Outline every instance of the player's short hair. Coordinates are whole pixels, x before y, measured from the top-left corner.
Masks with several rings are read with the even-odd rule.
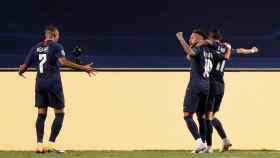
[[[223,40],[223,36],[220,30],[216,29],[214,29],[208,32],[212,34],[212,38],[216,40]]]
[[[194,33],[201,35],[205,40],[207,38],[207,34],[204,30],[200,29],[195,29],[191,32]]]
[[[54,25],[48,25],[46,28],[45,32],[49,31],[47,32],[53,32],[58,31],[59,33],[59,29]]]

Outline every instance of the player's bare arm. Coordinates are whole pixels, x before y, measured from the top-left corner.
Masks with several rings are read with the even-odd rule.
[[[176,35],[177,39],[178,39],[180,44],[183,48],[186,54],[192,56],[196,55],[195,54],[192,49],[189,45],[185,40],[183,37],[183,32],[177,32]]]
[[[64,57],[60,57],[62,58],[59,58],[59,62],[61,65],[61,66],[70,68],[78,70],[80,70],[84,71],[90,75],[88,76],[95,75],[96,70],[92,67],[91,68],[92,63],[90,64],[84,65],[80,65],[72,62],[68,60]]]
[[[25,76],[23,74],[27,71],[28,67],[27,64],[22,64],[21,66],[20,64],[19,71],[20,72],[18,72],[20,76],[25,78]]]
[[[231,50],[232,48],[230,44],[228,43],[223,43],[226,45],[227,49],[227,50],[224,57],[225,57],[225,59],[229,60],[231,56]]]
[[[202,46],[213,45],[213,41],[212,41],[208,39],[204,40],[203,40],[199,42],[196,46],[201,47]]]
[[[238,54],[254,54],[259,52],[259,49],[256,47],[252,47],[251,49],[241,48],[237,48],[236,51]]]

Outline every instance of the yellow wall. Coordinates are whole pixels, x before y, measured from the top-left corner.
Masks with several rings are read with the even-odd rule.
[[[186,128],[182,116],[182,103],[189,76],[188,72],[100,72],[95,79],[90,79],[87,75],[80,72],[64,72],[62,75],[67,107],[64,127],[58,140],[58,146],[67,149],[109,150],[114,149],[122,150],[141,149],[192,149],[195,143]],[[280,129],[279,118],[280,106],[279,99],[280,95],[279,72],[227,72],[226,77],[226,92],[222,108],[219,115],[236,149],[280,149],[279,138]],[[34,84],[35,72],[27,72],[27,80],[18,77],[16,72],[0,72],[1,99],[0,109],[0,150],[31,150],[35,145],[35,125],[36,110],[33,106],[34,102]],[[215,131],[214,142],[216,148],[220,147],[220,141]],[[45,128],[49,128],[53,117],[51,110]],[[46,139],[49,135],[49,130],[46,130]]]

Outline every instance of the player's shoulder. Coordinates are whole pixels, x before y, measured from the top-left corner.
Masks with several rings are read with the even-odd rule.
[[[52,41],[52,43],[51,41],[49,45],[52,47],[61,48],[63,48],[63,45],[57,42]]]
[[[31,47],[30,51],[33,51],[38,50],[36,49],[43,46],[43,42],[37,42],[36,44]]]

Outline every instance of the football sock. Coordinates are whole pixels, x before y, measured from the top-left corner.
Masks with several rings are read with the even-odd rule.
[[[203,142],[205,142],[206,136],[206,121],[202,116],[198,116],[199,130],[200,136]]]
[[[190,132],[195,140],[197,140],[199,137],[200,139],[200,137],[196,123],[194,121],[192,116],[188,116],[184,117],[184,119]]]
[[[37,139],[37,143],[39,144],[43,143],[44,130],[44,126],[46,118],[47,115],[45,114],[38,114],[36,122],[36,129]]]
[[[212,137],[213,129],[212,120],[206,120],[206,124],[207,128],[206,133],[206,141],[208,146],[212,146]]]
[[[55,118],[52,125],[51,130],[51,134],[49,140],[49,142],[55,142],[56,139],[62,127],[64,118],[64,113],[57,113],[56,115],[55,113]]]
[[[212,121],[212,123],[214,127],[217,131],[220,137],[223,139],[227,138],[226,134],[223,127],[221,122],[216,118],[215,117]]]

